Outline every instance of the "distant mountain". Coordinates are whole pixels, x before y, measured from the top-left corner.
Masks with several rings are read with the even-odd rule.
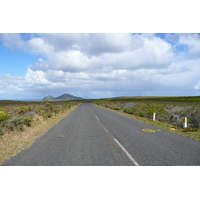
[[[48,96],[43,98],[43,101],[46,101],[54,99],[54,97],[50,95]]]
[[[47,101],[62,100],[83,100],[83,98],[74,96],[70,94],[64,94],[58,97],[54,97],[50,95],[46,97],[43,98],[43,101]]]
[[[74,100],[72,99],[76,100],[80,100],[84,98],[74,96],[70,94],[64,94],[60,96],[55,98],[56,99],[65,99]]]

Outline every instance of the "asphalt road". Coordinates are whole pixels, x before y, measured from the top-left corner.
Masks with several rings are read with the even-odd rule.
[[[200,142],[162,130],[157,127],[146,124],[105,109],[93,105],[88,103],[83,103],[78,107],[69,115],[52,128],[42,136],[35,141],[31,147],[21,152],[9,160],[5,161],[2,165],[9,166],[130,166],[189,166],[200,165]],[[153,132],[145,132],[147,131],[155,131]]]

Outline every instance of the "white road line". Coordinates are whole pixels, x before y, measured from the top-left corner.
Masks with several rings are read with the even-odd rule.
[[[96,115],[95,118],[99,121],[100,121]]]
[[[135,166],[139,166],[139,165],[135,160],[129,153],[119,142],[116,138],[113,138],[115,141],[125,153]],[[108,133],[108,131],[103,125],[100,121],[98,117],[95,115],[94,115],[95,117],[100,123],[104,130]],[[94,114],[93,112],[90,108],[89,106],[88,106],[91,112]]]
[[[98,117],[95,115],[94,115],[97,120],[100,121]],[[88,107],[93,114],[94,114],[92,110],[91,110],[89,106]],[[102,127],[107,131],[105,132],[109,132],[104,128],[106,127]]]
[[[89,106],[88,105],[89,110],[93,113],[93,112]]]
[[[125,153],[128,157],[133,163],[135,166],[139,166],[139,165],[134,159],[128,152],[119,142],[115,137],[114,139],[116,142]]]
[[[125,153],[128,157],[133,163],[135,166],[139,166],[139,165],[135,160],[128,152],[119,142],[116,138],[113,138],[115,141]],[[100,121],[98,117],[95,115],[94,115],[95,117],[100,123],[104,130],[108,133],[108,131],[103,125]],[[88,106],[91,112],[94,114],[93,112],[90,108],[89,106]]]
[[[108,130],[101,124],[105,131],[108,133]]]

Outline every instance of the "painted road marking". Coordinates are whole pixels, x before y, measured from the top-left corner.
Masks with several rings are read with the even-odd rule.
[[[119,142],[115,137],[114,139],[115,141],[125,153],[128,157],[133,163],[135,166],[139,166],[139,165],[135,160],[128,152]]]
[[[108,132],[108,130],[101,124],[105,131]]]
[[[100,121],[96,115],[94,115],[94,114],[90,107],[88,106],[89,109],[98,121]]]
[[[139,166],[139,165],[135,160],[129,153],[119,142],[116,138],[113,138],[115,141],[119,146],[125,153],[135,166]],[[95,117],[99,122],[103,128],[107,133],[109,133],[107,129],[105,128],[96,115],[94,115]],[[91,112],[94,114],[92,110],[91,110],[89,106],[88,106]]]
[[[94,113],[88,105],[88,107],[89,109],[98,121],[101,121],[99,119]]]
[[[95,118],[99,121],[100,121],[96,115]]]
[[[93,112],[89,106],[88,105],[89,110],[93,113]]]

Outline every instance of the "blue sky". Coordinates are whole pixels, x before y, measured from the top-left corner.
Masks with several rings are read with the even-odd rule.
[[[187,33],[175,34],[166,33],[158,34],[137,34],[123,33],[119,34],[111,33],[102,33],[98,34],[92,33],[63,33],[59,34],[53,33],[32,34],[8,33],[0,33],[0,99],[41,99],[46,95],[58,96],[64,93],[68,93],[85,98],[97,98],[121,96],[187,96],[200,95],[200,35]]]
[[[28,66],[37,61],[41,56],[32,55],[28,53],[22,52],[18,50],[14,49],[16,50],[7,49],[1,42],[0,49],[0,72],[1,74],[5,74],[10,73],[11,75],[15,75],[24,76],[26,75],[27,66]]]

